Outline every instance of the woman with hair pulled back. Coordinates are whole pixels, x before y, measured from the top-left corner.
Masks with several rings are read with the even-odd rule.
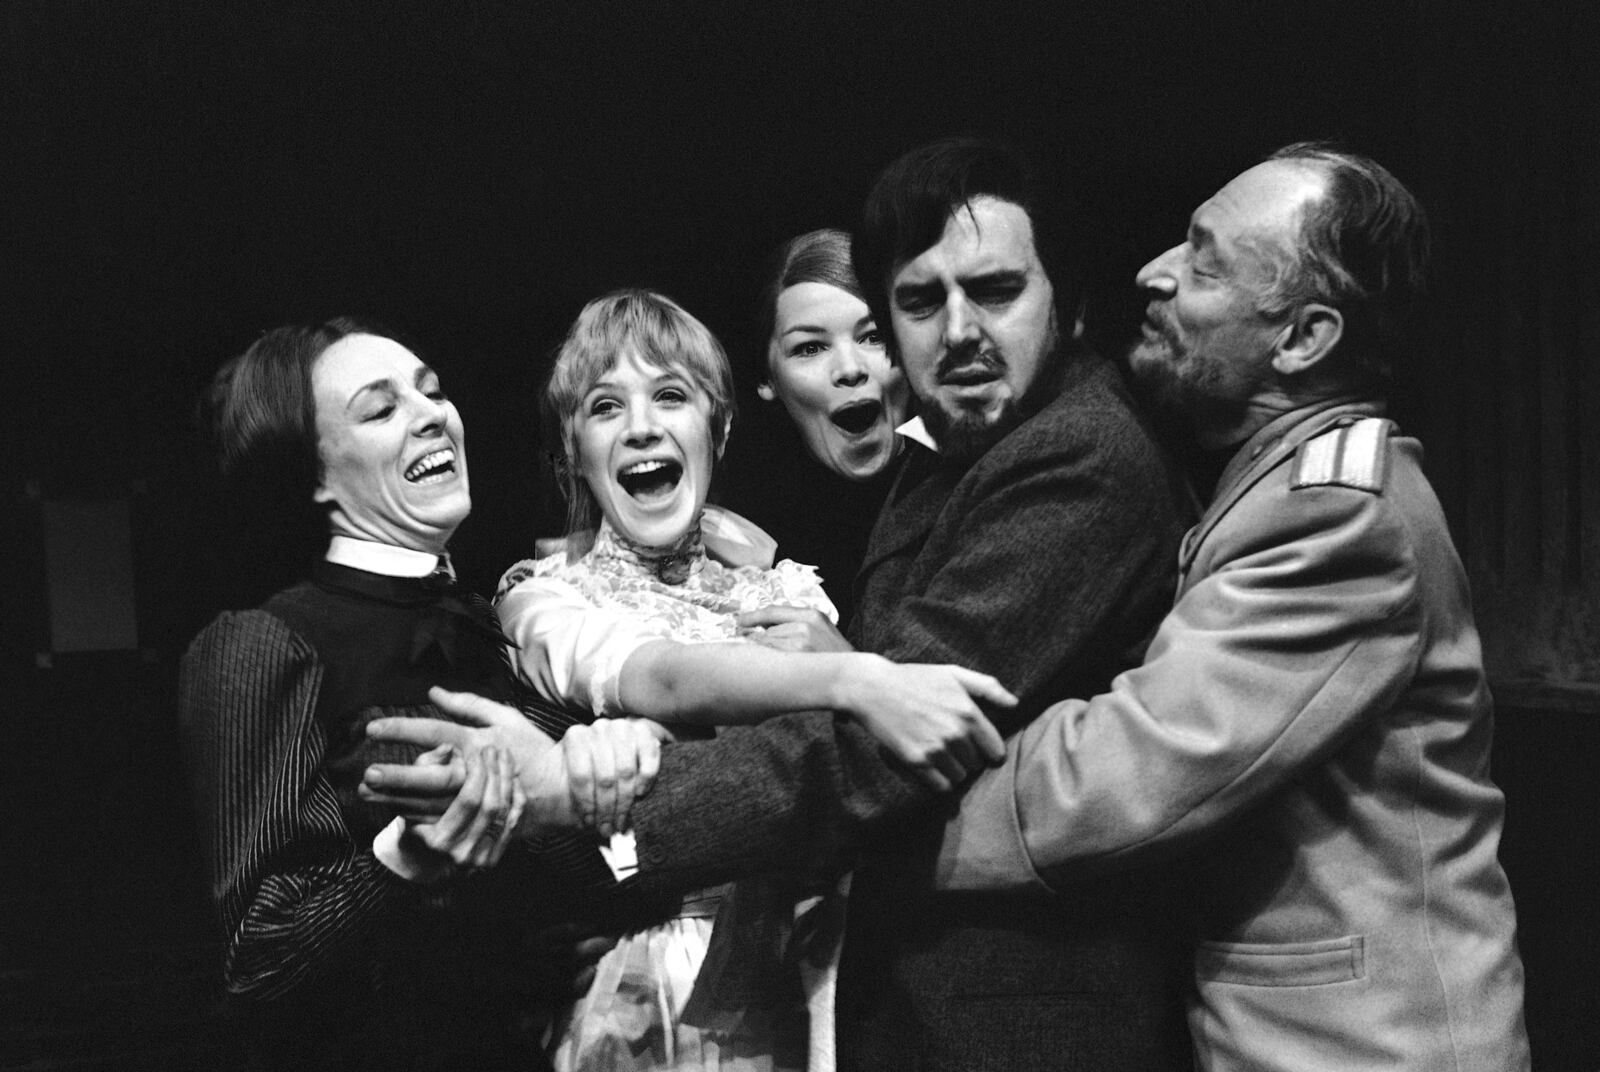
[[[707,329],[672,300],[647,290],[621,290],[585,305],[558,352],[545,398],[547,426],[561,429],[570,529],[565,552],[515,565],[502,579],[496,605],[523,679],[541,693],[602,719],[628,715],[686,727],[732,726],[787,713],[830,710],[861,719],[895,755],[942,788],[1002,754],[1000,741],[977,701],[1007,706],[1015,701],[994,679],[956,666],[900,666],[866,653],[798,653],[765,646],[738,630],[737,614],[777,603],[834,613],[812,568],[774,559],[771,539],[744,520],[706,506],[707,492],[733,422],[732,379],[724,349]],[[594,985],[574,1010],[552,1053],[557,1069],[795,1069],[806,1067],[806,1025],[797,982],[769,969],[772,929],[721,887],[686,897],[679,918],[626,937],[600,962]],[[576,811],[604,838],[626,830],[630,800],[596,788],[631,770],[635,757],[587,751],[595,738],[581,734],[565,749]],[[781,931],[793,909],[793,896],[765,918]],[[715,918],[717,939],[705,974]]]
[[[753,446],[748,438],[735,455],[727,493],[734,507],[769,521],[787,552],[818,567],[840,611],[841,624],[849,621],[853,610],[851,585],[905,442],[895,430],[910,417],[910,396],[902,370],[890,359],[887,332],[880,330],[853,269],[850,234],[836,229],[818,229],[792,237],[773,249],[765,265],[755,303],[747,369],[767,413],[755,414],[762,433]],[[769,628],[797,632],[797,627],[774,616],[749,619]]]
[[[411,757],[408,747],[369,745],[361,728],[374,716],[435,716],[429,686],[469,689],[525,707],[531,702],[509,672],[489,605],[453,587],[447,544],[471,508],[463,421],[434,370],[397,339],[352,319],[271,329],[221,369],[211,385],[208,414],[223,474],[282,509],[275,532],[293,531],[300,512],[319,520],[325,551],[306,577],[249,610],[223,612],[196,637],[183,660],[179,699],[182,740],[202,828],[212,895],[222,927],[227,1004],[256,1058],[292,1070],[527,1069],[539,1050],[527,1026],[539,996],[528,992],[539,968],[517,950],[544,913],[559,919],[554,885],[525,851],[501,859],[521,805],[510,755],[493,747],[463,752],[469,787],[436,823],[402,824],[356,798],[355,785],[369,759]],[[572,720],[543,703],[529,714],[555,733]]]
[[[758,306],[758,339],[762,347],[758,393],[763,400],[782,404],[813,459],[851,482],[868,482],[884,473],[902,449],[894,430],[908,417],[909,393],[902,370],[890,360],[884,332],[880,330],[853,268],[850,235],[838,229],[818,229],[787,240],[773,252]]]

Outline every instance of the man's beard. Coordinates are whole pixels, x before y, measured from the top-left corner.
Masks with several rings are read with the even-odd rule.
[[[1161,408],[1194,420],[1218,420],[1226,422],[1242,412],[1243,404],[1230,401],[1224,388],[1224,367],[1182,347],[1168,335],[1162,334],[1156,343],[1141,338],[1130,348],[1125,360],[1131,374],[1142,394]]]
[[[970,465],[1012,431],[1053,401],[1060,389],[1061,371],[1068,356],[1058,341],[1054,340],[1049,352],[1039,361],[1033,381],[1021,396],[1006,399],[992,416],[982,410],[962,408],[953,414],[936,403],[925,406],[921,414],[931,436],[938,445],[941,457],[963,466]],[[996,357],[987,357],[990,364],[1004,364]]]

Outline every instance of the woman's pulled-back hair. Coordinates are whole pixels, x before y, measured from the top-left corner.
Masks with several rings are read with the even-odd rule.
[[[326,511],[312,500],[321,478],[312,372],[316,360],[334,343],[351,334],[389,334],[345,316],[317,324],[288,325],[266,331],[242,353],[225,362],[213,377],[199,407],[199,425],[224,482],[225,511],[241,539],[252,545],[242,565],[261,565],[251,560],[276,557],[278,569],[299,571],[302,559],[326,541]]]
[[[779,296],[790,287],[809,282],[826,284],[844,291],[865,303],[867,298],[856,275],[852,259],[851,236],[842,230],[828,228],[811,231],[786,241],[775,250],[768,262],[758,306],[755,339],[759,360],[758,380],[767,381],[767,349],[775,326]]]
[[[731,369],[723,346],[703,324],[666,295],[644,289],[630,288],[612,292],[585,304],[559,347],[543,397],[544,427],[559,430],[563,457],[556,466],[568,499],[568,533],[580,532],[598,525],[598,507],[577,469],[574,420],[586,394],[630,351],[647,364],[680,371],[709,397],[711,433],[715,455],[720,457],[735,407]]]

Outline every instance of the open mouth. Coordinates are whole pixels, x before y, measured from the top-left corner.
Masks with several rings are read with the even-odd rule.
[[[455,450],[447,448],[432,452],[420,458],[405,470],[403,477],[409,482],[417,484],[426,484],[445,480],[456,472]]]
[[[669,460],[649,460],[625,467],[617,475],[618,483],[627,494],[635,499],[646,500],[657,498],[670,494],[677,486],[683,474],[683,468],[680,463]]]
[[[876,400],[864,399],[851,402],[835,410],[829,415],[830,419],[836,426],[849,435],[859,435],[875,425],[883,411],[882,403]]]

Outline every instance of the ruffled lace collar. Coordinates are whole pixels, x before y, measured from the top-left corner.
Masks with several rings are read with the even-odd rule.
[[[589,554],[592,567],[604,572],[619,575],[649,576],[666,585],[681,585],[704,568],[706,558],[700,524],[698,518],[695,524],[676,541],[667,546],[651,547],[638,544],[615,532],[607,521],[602,520]]]

